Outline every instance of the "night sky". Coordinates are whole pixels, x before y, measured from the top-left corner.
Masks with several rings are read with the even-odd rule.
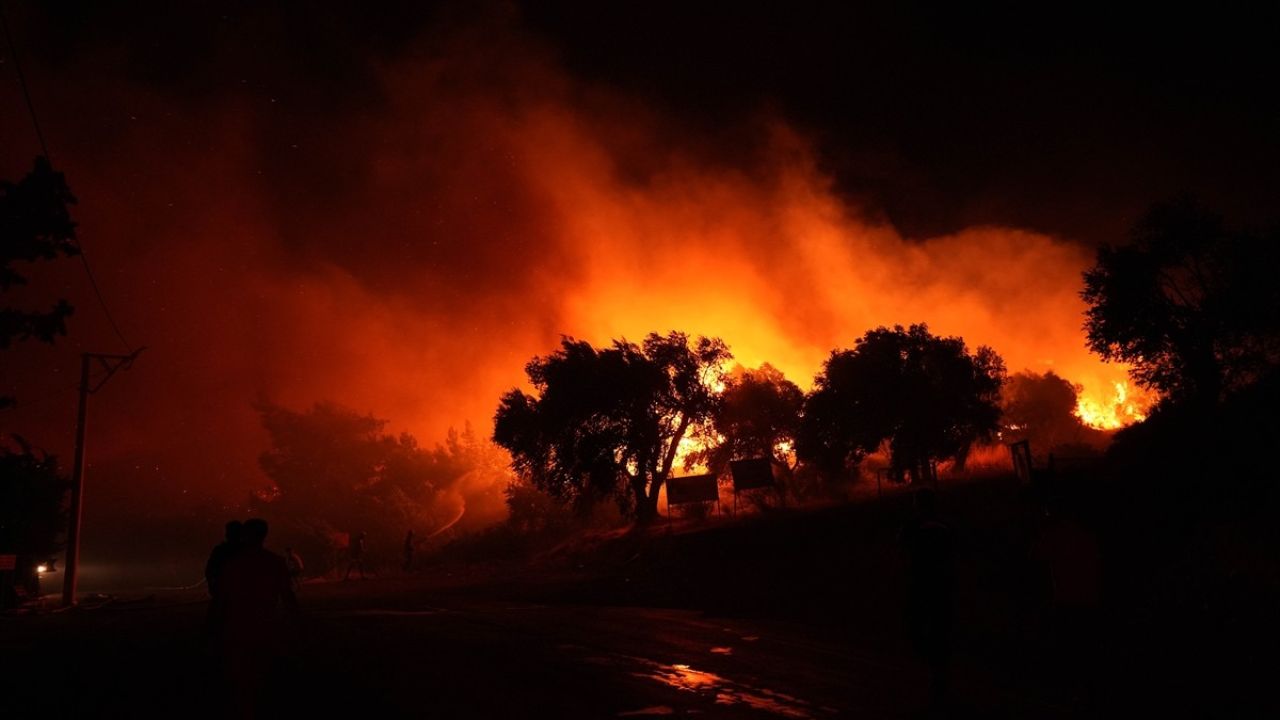
[[[472,35],[474,44],[507,44],[512,29],[558,60],[579,80],[619,91],[657,108],[677,125],[670,132],[696,133],[724,160],[751,153],[751,138],[740,131],[744,118],[778,115],[817,139],[824,168],[836,176],[841,191],[885,215],[908,236],[932,236],[983,223],[1014,225],[1090,242],[1113,240],[1148,203],[1189,192],[1250,221],[1270,220],[1261,209],[1280,187],[1280,152],[1274,138],[1280,99],[1276,93],[1276,10],[1165,6],[1148,10],[1072,4],[1050,9],[1033,4],[831,3],[766,3],[726,8],[714,3],[605,3],[552,1],[522,4],[446,3],[235,3],[91,2],[17,3],[11,11],[32,61],[65,70],[87,61],[112,72],[107,84],[129,81],[191,107],[275,98],[285,109],[272,109],[263,132],[287,134],[336,116],[374,112],[386,100],[376,83],[377,66],[421,53],[424,41],[446,37],[459,26],[501,28]]]

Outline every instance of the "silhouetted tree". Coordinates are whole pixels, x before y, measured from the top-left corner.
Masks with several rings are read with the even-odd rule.
[[[913,480],[928,477],[927,463],[949,458],[962,465],[973,443],[989,438],[999,429],[999,392],[1006,373],[1002,359],[987,346],[970,354],[960,337],[934,337],[923,323],[904,330],[901,326],[871,330],[857,341],[854,349],[834,351],[815,380],[815,388],[806,401],[798,448],[802,459],[814,462],[830,474],[840,474],[856,466],[864,456],[888,442],[892,472],[909,474]]]
[[[1221,217],[1185,199],[1154,206],[1134,227],[1130,243],[1121,247],[1103,246],[1098,251],[1096,265],[1084,274],[1085,288],[1081,294],[1089,305],[1086,327],[1089,347],[1107,360],[1131,363],[1130,374],[1139,385],[1161,392],[1168,401],[1211,405],[1219,400],[1224,392],[1248,384],[1280,360],[1280,285],[1273,276],[1280,259],[1276,236],[1257,236],[1228,230]]]
[[[752,457],[770,457],[781,466],[791,470],[795,462],[794,446],[804,402],[804,393],[779,370],[766,363],[754,370],[738,367],[725,378],[725,385],[704,438],[704,449],[690,456],[690,461],[702,463],[713,472],[722,472],[731,460]]]
[[[553,533],[568,527],[570,518],[562,501],[522,479],[515,479],[507,485],[504,491],[509,512],[507,523],[512,529],[524,534]]]
[[[255,406],[270,437],[272,447],[260,456],[259,465],[275,485],[263,494],[278,503],[277,508],[299,517],[337,520],[340,515],[367,514],[358,490],[375,478],[396,441],[381,434],[387,422],[331,403],[318,403],[305,412],[299,412],[265,401],[261,401]],[[354,522],[363,523],[368,519],[360,518]]]
[[[656,517],[659,491],[668,478],[680,444],[692,428],[709,420],[717,404],[715,389],[722,380],[722,364],[731,357],[725,344],[717,339],[700,338],[692,345],[685,334],[674,332],[666,336],[651,333],[640,346],[620,339],[605,349],[566,337],[556,353],[530,361],[525,370],[537,394],[532,396],[514,388],[503,396],[495,417],[494,440],[512,453],[514,468],[540,488],[581,505],[609,495],[617,499],[624,512],[632,512],[641,524]]]
[[[1097,444],[1101,442],[1101,433],[1086,426],[1075,413],[1080,388],[1051,371],[1042,374],[1026,372],[1014,373],[1007,378],[1001,390],[1002,431],[1005,441],[1028,439],[1036,454],[1045,454],[1061,447],[1091,442]]]
[[[12,591],[10,584],[16,577],[19,582],[34,572],[30,564],[54,555],[60,550],[58,535],[65,527],[65,515],[62,504],[70,483],[59,471],[55,458],[31,447],[21,438],[15,436],[13,440],[18,448],[0,447],[0,554],[17,554],[19,558],[16,573],[7,573],[0,580],[0,593],[4,593],[7,601]]]
[[[507,478],[505,458],[499,450],[477,438],[468,426],[461,434],[451,430],[443,445],[426,451],[411,434],[390,435],[384,432],[387,421],[331,403],[319,403],[302,413],[262,400],[255,405],[271,440],[271,448],[260,456],[260,465],[274,485],[257,494],[256,502],[319,538],[361,530],[369,532],[376,546],[394,547],[407,528],[431,529],[456,520],[460,511],[466,512],[464,489],[490,493],[494,504],[501,505],[501,490]]]
[[[75,226],[67,207],[76,202],[61,173],[54,172],[45,156],[36,157],[32,171],[17,183],[0,181],[0,293],[6,293],[29,280],[19,269],[21,264],[76,255],[80,251],[75,243]],[[69,484],[58,473],[56,460],[15,437],[17,448],[0,447],[0,552],[19,554],[19,575],[27,576],[32,560],[57,552],[56,535],[64,526],[62,501]],[[47,311],[26,310],[16,307],[0,306],[0,350],[8,350],[14,343],[34,339],[51,344],[57,336],[66,335],[66,320],[74,310],[66,300],[59,300]],[[8,407],[16,401],[12,396],[0,395],[0,408]],[[0,591],[9,594],[11,588],[3,587]]]
[[[36,158],[33,170],[18,183],[0,182],[0,293],[27,283],[27,279],[14,264],[55,259],[60,256],[74,256],[80,252],[75,242],[75,223],[71,220],[68,206],[76,202],[61,173],[53,171],[47,159],[42,156]],[[0,350],[9,348],[14,342],[35,339],[50,343],[58,336],[66,333],[66,320],[74,309],[64,300],[58,300],[50,310],[42,312],[0,306]],[[0,396],[0,408],[12,404],[13,397]]]
[[[510,455],[486,437],[477,434],[468,420],[460,431],[450,427],[443,443],[439,443],[428,453],[430,461],[428,477],[436,494],[450,487],[452,504],[437,501],[437,515],[446,514],[452,509],[455,514],[445,518],[446,523],[456,519],[461,526],[474,526],[491,522],[508,512],[506,489],[515,479],[510,467]]]

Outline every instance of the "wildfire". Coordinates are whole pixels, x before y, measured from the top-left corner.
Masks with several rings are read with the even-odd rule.
[[[815,146],[780,119],[766,124],[749,152],[727,164],[692,138],[687,148],[659,113],[579,85],[543,52],[499,55],[462,41],[423,64],[407,58],[384,67],[379,114],[340,125],[325,147],[348,149],[376,135],[367,152],[316,155],[307,163],[281,166],[279,182],[292,186],[329,161],[358,164],[337,200],[296,208],[251,191],[263,180],[259,147],[245,142],[240,111],[192,114],[148,96],[109,98],[114,109],[150,102],[148,115],[173,124],[164,133],[196,130],[209,141],[156,154],[156,129],[123,128],[100,157],[129,160],[128,172],[149,180],[135,189],[147,207],[189,209],[161,215],[116,214],[119,203],[95,202],[77,208],[77,219],[122,255],[104,290],[112,297],[136,299],[121,312],[160,343],[206,360],[157,366],[153,382],[218,398],[200,418],[206,433],[173,433],[168,419],[189,416],[179,393],[148,394],[144,423],[104,423],[101,444],[123,458],[146,446],[156,461],[193,467],[193,483],[224,502],[241,501],[257,472],[262,430],[245,399],[266,392],[283,403],[301,408],[321,398],[372,411],[428,443],[469,418],[485,433],[497,398],[521,379],[521,364],[554,348],[561,333],[599,344],[673,330],[722,338],[745,367],[770,363],[806,392],[828,356],[876,326],[927,322],[932,332],[995,348],[1011,372],[1052,370],[1084,387],[1076,412],[1089,426],[1111,428],[1141,420],[1145,403],[1121,383],[1125,369],[1090,355],[1081,337],[1081,273],[1094,259],[1083,245],[1016,228],[984,225],[934,237],[909,237],[839,192]],[[89,164],[71,175],[77,195],[114,199],[116,167]],[[369,252],[351,252],[350,228],[366,226],[371,217],[380,243]],[[206,203],[209,184],[251,190]],[[687,437],[678,447],[678,473],[699,442]],[[209,274],[208,268],[236,269],[231,286]],[[300,261],[294,233],[306,234],[310,251]],[[59,436],[53,419],[32,434]]]
[[[1146,419],[1145,410],[1150,404],[1146,398],[1135,396],[1126,382],[1118,381],[1113,383],[1113,393],[1108,397],[1091,396],[1083,393],[1079,397],[1075,413],[1086,425],[1097,429],[1110,430],[1117,429]]]
[[[705,473],[708,469],[704,463],[690,461],[690,457],[707,449],[710,443],[705,439],[686,434],[678,443],[676,457],[672,467],[673,475]]]

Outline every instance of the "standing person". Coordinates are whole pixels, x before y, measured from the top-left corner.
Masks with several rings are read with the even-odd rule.
[[[295,593],[300,590],[301,576],[304,569],[304,564],[302,559],[298,553],[291,547],[285,547],[284,556],[293,589]]]
[[[364,558],[366,547],[366,542],[367,532],[361,531],[351,542],[349,548],[349,562],[348,567],[344,576],[344,581],[349,580],[352,570],[358,568],[360,573],[360,580],[365,579]]]
[[[243,524],[238,520],[233,520],[226,523],[224,539],[212,549],[205,567],[205,576],[208,592],[211,597],[217,597],[219,589],[222,572],[227,562],[236,552],[239,548]]]
[[[906,604],[907,619],[915,649],[928,668],[930,679],[930,703],[936,709],[940,708],[947,690],[954,608],[954,534],[951,528],[939,518],[936,505],[936,495],[932,489],[924,488],[914,493],[916,519],[903,531],[902,539],[908,562]]]
[[[251,717],[271,665],[284,651],[282,620],[279,614],[281,607],[292,617],[297,615],[297,603],[285,558],[263,547],[269,526],[263,519],[251,519],[244,524],[241,536],[241,550],[225,565],[220,592],[225,610],[225,622],[221,640],[223,661],[235,711],[241,717]]]
[[[225,614],[223,600],[221,596],[222,578],[226,564],[239,552],[242,532],[242,523],[238,520],[233,520],[226,523],[224,533],[224,540],[213,548],[206,563],[205,576],[207,591],[211,598],[206,617],[205,632],[211,638],[221,632]]]
[[[403,565],[404,572],[410,572],[412,569],[415,547],[414,543],[415,539],[415,534],[413,530],[409,529],[405,537],[403,551],[404,556]]]

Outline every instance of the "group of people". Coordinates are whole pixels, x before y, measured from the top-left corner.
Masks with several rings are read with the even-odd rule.
[[[347,549],[348,563],[343,579],[350,580],[353,571],[358,572],[361,580],[365,579],[365,560],[367,552],[367,533],[361,530],[350,542]],[[414,531],[410,528],[406,534],[403,544],[403,552],[402,571],[411,572],[414,567],[414,559],[417,543]]]
[[[267,523],[259,518],[244,522],[234,520],[227,523],[225,529],[225,539],[213,548],[205,568],[205,577],[211,599],[218,600],[225,570],[231,560],[238,556],[243,549],[262,546],[261,540],[265,538]],[[361,580],[366,577],[367,533],[362,531],[352,537],[346,549],[347,563],[343,579],[348,581],[355,572]],[[291,587],[295,594],[300,590],[304,563],[300,555],[291,547],[285,547],[281,558]],[[414,530],[409,529],[404,540],[402,569],[407,572],[413,571],[416,542]]]
[[[207,619],[207,633],[222,662],[223,672],[238,711],[243,716],[251,715],[255,699],[263,684],[273,661],[284,653],[284,624],[280,615],[282,608],[290,619],[297,616],[296,590],[302,567],[300,558],[290,549],[282,556],[264,547],[269,525],[263,519],[250,519],[244,522],[234,521],[227,523],[225,540],[213,549],[206,565],[206,579],[211,599]]]
[[[235,520],[226,523],[224,540],[214,547],[206,564],[205,573],[206,584],[211,597],[217,598],[216,587],[221,584],[222,574],[227,563],[239,553],[242,548],[262,547],[268,530],[268,525],[265,520],[253,519],[246,522]],[[291,586],[295,592],[300,588],[304,566],[301,556],[291,547],[286,547],[282,558]]]
[[[301,556],[291,547],[285,547],[283,556],[265,547],[269,523],[257,518],[243,521],[235,520],[226,523],[224,539],[212,549],[205,566],[205,575],[210,601],[206,623],[206,634],[222,665],[222,675],[235,705],[234,712],[243,717],[250,717],[272,671],[272,663],[286,655],[288,631],[298,616],[297,594],[300,588],[304,566]],[[363,580],[366,572],[367,532],[353,534],[346,550],[348,564],[343,578],[349,580],[354,570]],[[413,531],[409,529],[403,544],[403,570],[412,571],[416,542]]]

